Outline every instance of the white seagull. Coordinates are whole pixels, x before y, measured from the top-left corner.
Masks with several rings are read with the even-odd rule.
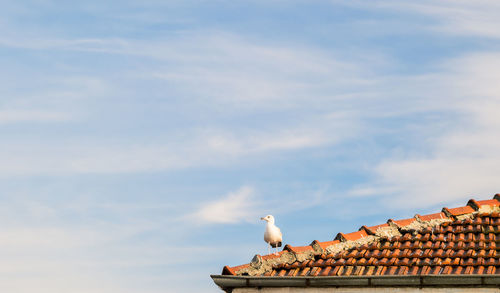
[[[275,220],[273,216],[272,215],[268,215],[266,216],[261,218],[261,220],[267,221],[266,228],[264,235],[264,241],[268,243],[269,245],[268,250],[270,255],[270,253],[271,247],[276,248],[276,253],[275,251],[276,256],[278,254],[278,250],[277,248],[282,246],[282,234],[280,230],[276,225],[275,227]]]

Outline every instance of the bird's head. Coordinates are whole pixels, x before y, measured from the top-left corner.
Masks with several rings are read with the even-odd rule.
[[[261,220],[263,220],[269,223],[275,224],[274,223],[275,221],[273,216],[272,215],[268,215],[264,217],[261,217]]]

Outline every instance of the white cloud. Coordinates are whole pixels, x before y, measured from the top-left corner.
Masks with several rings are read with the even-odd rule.
[[[484,0],[473,1],[461,0],[435,0],[409,1],[398,1],[390,0],[370,1],[370,4],[365,1],[338,1],[334,0],[333,3],[348,5],[353,5],[362,9],[373,9],[387,11],[396,11],[404,14],[411,13],[415,13],[428,16],[435,20],[424,24],[419,22],[418,28],[432,30],[442,33],[455,35],[476,36],[494,38],[500,38],[500,33],[498,29],[500,25],[500,19],[497,17],[500,12],[500,3],[496,1]],[[404,26],[409,26],[406,20]],[[391,29],[391,33],[395,30]]]
[[[241,155],[274,151],[282,151],[300,149],[321,146],[333,142],[341,136],[335,134],[327,135],[323,129],[310,129],[281,131],[276,133],[270,132],[254,133],[250,133],[243,137],[229,134],[212,135],[207,138],[208,146],[212,150],[230,155]]]
[[[37,292],[162,292],[185,291],[197,285],[187,285],[179,281],[183,276],[151,272],[148,268],[163,267],[161,268],[178,272],[180,267],[198,265],[203,261],[219,259],[235,252],[228,247],[220,246],[179,244],[177,237],[183,237],[172,227],[179,223],[174,220],[158,223],[158,221],[142,224],[148,213],[141,214],[141,219],[130,219],[130,214],[123,211],[116,211],[113,205],[102,208],[107,215],[121,215],[120,219],[112,219],[94,218],[89,211],[71,210],[72,216],[67,218],[68,208],[63,204],[49,207],[39,202],[27,202],[19,201],[15,204],[4,202],[0,210],[0,217],[5,224],[0,234],[0,257],[4,265],[0,269],[0,290],[6,292],[32,292],[34,287],[38,287]],[[189,276],[205,281],[206,271],[195,271]],[[132,278],[124,277],[124,270],[134,272]],[[210,279],[206,280],[200,287],[210,285]],[[149,206],[150,211],[158,207]],[[122,204],[116,203],[119,208],[123,208]],[[80,217],[86,219],[78,223]],[[124,207],[130,210],[137,207]],[[181,286],[174,290],[172,286]],[[95,208],[95,203],[90,208]]]
[[[116,173],[126,173],[171,170],[207,166],[219,166],[229,164],[240,163],[253,158],[262,158],[278,151],[292,151],[332,144],[353,134],[347,131],[342,127],[351,122],[325,119],[334,125],[318,125],[316,129],[314,123],[302,129],[293,130],[257,131],[237,134],[232,132],[212,130],[194,131],[189,133],[189,139],[175,141],[175,137],[170,137],[161,143],[151,144],[133,144],[119,143],[109,144],[103,143],[99,145],[62,140],[57,143],[53,141],[49,144],[42,142],[27,144],[12,142],[0,146],[0,176],[11,176],[45,174],[53,174]],[[354,125],[350,130],[355,130]]]
[[[175,71],[169,66],[152,73],[152,77],[163,79],[191,92],[201,100],[207,100],[241,108],[249,107],[284,108],[305,104],[318,103],[326,99],[334,99],[340,88],[351,87],[364,81],[359,75],[365,68],[354,62],[343,61],[329,52],[294,45],[282,46],[261,43],[257,40],[245,39],[234,35],[208,31],[207,35],[178,40],[168,44],[158,44],[158,48],[152,47],[149,51],[157,52],[148,55],[159,59],[175,61],[176,65]],[[134,48],[130,52],[143,52],[149,50]],[[324,89],[331,90],[325,95]],[[310,96],[313,90],[315,96]]]
[[[2,110],[0,113],[0,124],[4,124],[22,122],[61,122],[71,120],[71,116],[67,113],[55,112],[51,111],[31,110]]]
[[[500,53],[484,53],[465,56],[449,62],[444,67],[449,71],[438,80],[443,84],[442,95],[447,95],[449,100],[455,102],[447,107],[460,117],[438,136],[428,139],[421,151],[410,153],[400,153],[391,158],[384,159],[374,168],[375,180],[372,185],[358,187],[350,191],[352,195],[387,194],[391,196],[391,203],[400,206],[422,207],[470,198],[489,198],[500,191],[498,176],[500,169],[500,124],[496,117],[500,109],[500,87],[496,81],[500,79]],[[427,130],[431,132],[434,125],[426,125]]]
[[[15,138],[0,147],[0,176],[17,175],[74,173],[112,173],[156,171],[203,166],[212,166],[240,162],[248,156],[265,156],[271,152],[299,150],[336,144],[356,135],[361,128],[359,113],[353,110],[355,104],[363,101],[357,94],[350,95],[352,91],[357,91],[360,84],[374,84],[373,80],[365,78],[369,71],[358,61],[343,61],[330,52],[297,45],[277,45],[217,31],[203,31],[161,41],[145,41],[129,39],[93,39],[71,40],[58,39],[24,40],[12,35],[6,45],[37,50],[47,49],[78,54],[82,51],[100,52],[110,54],[117,58],[144,58],[155,61],[145,68],[117,73],[118,79],[111,74],[98,74],[92,77],[77,75],[49,75],[39,79],[18,73],[14,81],[28,85],[24,92],[16,93],[14,85],[9,91],[11,95],[9,107],[20,110],[0,112],[0,123],[56,121],[78,117],[78,127],[88,123],[91,129],[105,129],[109,121],[122,119],[133,111],[134,106],[145,107],[140,97],[133,96],[139,91],[142,95],[150,83],[162,85],[160,90],[152,92],[159,106],[178,108],[178,112],[199,111],[217,121],[208,125],[193,125],[179,130],[179,134],[166,132],[159,138],[157,132],[144,140],[156,143],[142,143],[142,134],[126,132],[127,141],[116,139],[113,144],[99,138],[81,136],[78,131],[71,133],[71,138],[53,137],[45,141]],[[270,115],[261,122],[251,114],[264,112]],[[218,123],[217,116],[230,120],[236,123]],[[178,100],[178,104],[170,106],[170,100]],[[108,136],[114,138],[124,134],[114,133]],[[136,135],[141,137],[130,142],[130,138]],[[170,123],[167,116],[161,120]],[[123,108],[130,112],[120,113]],[[148,120],[145,116],[139,123]],[[29,109],[51,109],[46,111]]]
[[[244,221],[251,221],[258,217],[258,214],[255,209],[259,204],[257,200],[254,196],[254,189],[248,186],[243,186],[235,192],[230,192],[221,199],[203,204],[197,212],[191,216],[198,220],[200,224],[208,224],[212,223],[223,224],[232,224]]]
[[[464,1],[442,0],[440,1],[422,1],[409,4],[403,4],[402,6],[416,11],[425,14],[435,17],[437,22],[437,29],[446,33],[461,35],[475,35],[479,36],[499,38],[500,34],[498,30],[500,23],[498,16],[500,12],[500,4],[496,1],[481,0],[479,1]]]
[[[0,77],[7,81],[2,87],[3,92],[2,103],[0,106],[0,126],[8,124],[21,124],[31,126],[41,123],[51,123],[61,125],[68,123],[77,123],[82,121],[89,116],[89,109],[93,102],[107,95],[112,91],[108,82],[103,79],[82,75],[74,75],[66,76],[59,74],[50,74],[19,72],[18,71],[10,72],[5,69],[0,69]],[[41,128],[42,131],[49,128],[46,126]]]
[[[35,40],[14,35],[0,41],[5,46],[38,50],[50,50],[75,53],[88,52],[111,54],[116,57],[128,56],[134,58],[144,58],[157,61],[156,65],[140,71],[134,70],[122,73],[133,79],[143,79],[148,78],[164,80],[200,103],[215,102],[228,106],[242,108],[254,107],[277,108],[295,107],[299,105],[321,105],[324,100],[336,100],[347,90],[371,82],[369,77],[363,76],[369,73],[366,63],[358,59],[367,58],[362,52],[359,58],[348,60],[336,56],[333,52],[294,44],[276,44],[219,31],[198,31],[164,41],[142,41],[138,39],[60,39],[42,38]]]

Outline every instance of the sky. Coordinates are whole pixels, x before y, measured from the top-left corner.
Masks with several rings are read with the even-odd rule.
[[[272,213],[284,235],[284,243],[296,246],[331,240],[340,232],[349,233],[364,225],[375,225],[420,214],[439,212],[442,207],[464,206],[469,198],[489,199],[500,190],[500,119],[500,3],[496,1],[356,1],[275,0],[235,1],[99,1],[1,0],[0,21],[0,164],[0,292],[108,292],[220,292],[210,279],[210,274],[220,274],[223,266],[248,263],[255,254],[266,254],[261,217]]]

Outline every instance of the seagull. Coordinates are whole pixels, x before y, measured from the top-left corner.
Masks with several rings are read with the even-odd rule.
[[[276,248],[276,252],[273,254],[277,255],[278,253],[278,247],[282,247],[282,234],[280,230],[276,225],[275,227],[275,220],[273,216],[272,215],[268,215],[266,216],[261,218],[261,220],[267,221],[266,228],[264,235],[264,241],[268,243],[269,245],[268,249],[269,253],[270,254],[271,247]]]

